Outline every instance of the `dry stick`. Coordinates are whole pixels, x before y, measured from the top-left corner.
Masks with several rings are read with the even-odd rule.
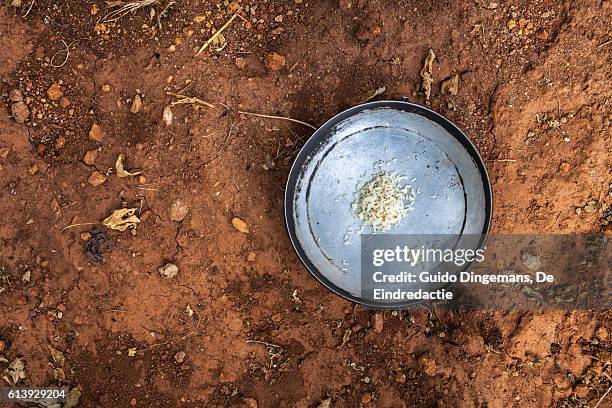
[[[62,39],[61,38],[62,43],[63,43],[65,48],[62,50],[57,51],[52,57],[50,61],[50,65],[54,68],[59,68],[65,65],[67,62],[69,58],[70,54],[70,52],[69,48],[74,42],[69,45]],[[59,65],[55,65],[54,62],[56,56],[61,52],[65,52],[65,58],[63,62]]]
[[[273,344],[268,342],[256,340],[247,340],[244,342],[248,343],[252,343],[265,345],[269,347],[278,348],[282,348],[281,346]]]
[[[27,17],[32,9],[33,6],[35,2],[35,0],[32,0],[32,1],[27,11],[22,17],[23,18]]]
[[[300,124],[308,127],[314,130],[318,129],[314,126],[306,122],[291,118],[279,116],[269,115],[260,114],[251,112],[242,111],[238,111],[239,114],[250,115],[258,117],[272,119],[285,120]]]
[[[189,333],[179,338],[159,343],[155,343],[149,346],[135,350],[138,351],[143,351],[156,347],[164,345],[173,344],[184,340],[194,335],[198,330],[201,322],[202,322],[202,318],[200,318],[197,323],[194,329]],[[205,323],[205,325],[207,324],[209,319],[207,319]]]
[[[203,52],[214,40],[219,34],[228,27],[239,14],[242,10],[241,6],[232,17],[218,30],[207,40],[197,52],[196,55],[197,56]]]
[[[182,104],[197,104],[205,106],[214,109],[216,106],[208,102],[202,100],[196,97],[191,97],[183,94],[171,92],[172,91],[167,91],[166,94],[171,95],[178,99],[175,101],[171,102],[171,106]]]
[[[100,223],[96,222],[90,222],[88,223],[82,223],[72,224],[65,227],[60,231],[62,231],[66,230],[66,229],[78,226],[92,225],[96,225]]]
[[[601,403],[605,398],[612,388],[612,386],[608,388],[608,389],[601,398],[598,402],[594,407],[594,408],[598,408]]]

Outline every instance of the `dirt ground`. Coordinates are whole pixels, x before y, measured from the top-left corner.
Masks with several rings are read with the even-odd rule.
[[[436,53],[430,107],[456,122],[474,141],[486,161],[495,193],[494,233],[610,233],[611,51],[612,2],[600,1],[319,0],[161,1],[109,22],[109,6],[103,1],[6,0],[0,7],[0,349],[0,372],[18,359],[26,365],[21,385],[64,385],[82,390],[78,407],[594,407],[612,384],[612,313],[583,311],[429,311],[423,308],[377,313],[339,299],[316,282],[299,262],[284,231],[283,188],[293,158],[312,130],[300,124],[240,114],[239,110],[295,118],[317,126],[341,110],[359,102],[365,93],[384,85],[384,98],[427,103],[419,87],[421,67],[430,48]],[[123,232],[96,225],[119,208],[134,208],[139,225]],[[239,16],[197,57],[195,52],[242,6]],[[441,82],[459,74],[457,94],[441,93]],[[118,178],[115,163],[121,153],[127,170],[142,174]],[[175,277],[165,278],[157,270],[170,262],[179,268]],[[214,105],[181,103],[175,93],[197,98]],[[231,220],[243,220],[249,233],[238,231]],[[612,406],[610,394],[598,407]]]

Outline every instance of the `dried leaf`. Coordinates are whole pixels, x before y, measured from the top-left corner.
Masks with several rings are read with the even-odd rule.
[[[31,271],[27,270],[26,270],[22,276],[22,281],[25,285],[25,283],[29,283],[31,280]]]
[[[77,387],[70,389],[65,402],[63,406],[63,408],[73,408],[77,406],[79,402],[81,394],[81,390]]]
[[[363,94],[360,99],[359,103],[365,103],[384,93],[387,87],[383,86],[376,89],[371,90]]]
[[[337,348],[340,348],[344,346],[349,340],[352,334],[352,330],[349,328],[347,329],[346,329],[344,333],[342,342],[341,345]]]
[[[215,50],[218,52],[222,51],[227,45],[227,41],[223,34],[219,33],[212,41],[212,45],[213,45]]]
[[[165,125],[168,126],[172,125],[173,119],[173,114],[171,109],[170,106],[166,106],[163,111],[162,117]]]
[[[61,368],[54,368],[53,372],[54,376],[54,379],[57,381],[64,381],[65,379],[65,373],[63,369]]]
[[[420,74],[422,78],[421,89],[425,95],[426,101],[429,101],[431,95],[431,91],[432,87],[431,86],[433,82],[432,73],[432,66],[434,59],[435,61],[436,56],[433,50],[429,49],[428,55],[425,60],[423,67]]]
[[[65,358],[63,353],[60,351],[56,349],[51,346],[48,346],[50,351],[51,356],[55,367],[63,367],[65,362]]]
[[[235,216],[232,220],[232,224],[236,230],[237,230],[243,233],[250,233],[249,228],[247,224],[241,219]]]
[[[19,381],[26,378],[25,367],[24,361],[19,358],[17,358],[4,370],[3,377],[10,385],[18,385]]]
[[[446,95],[447,94],[456,95],[458,92],[458,88],[459,76],[460,75],[456,74],[449,78],[448,78],[442,82],[441,86],[441,90],[442,94]]]
[[[321,401],[317,408],[331,408],[331,398],[328,398]]]
[[[140,219],[134,214],[139,209],[135,208],[122,208],[116,210],[108,217],[101,223],[108,228],[121,231],[124,231],[129,228],[135,228],[140,221]]]
[[[138,175],[142,173],[142,171],[132,173],[125,170],[124,167],[123,162],[125,159],[125,154],[121,153],[118,157],[115,165],[116,169],[117,176],[121,178]]]

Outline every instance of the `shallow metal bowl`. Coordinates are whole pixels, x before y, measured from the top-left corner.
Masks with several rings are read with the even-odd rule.
[[[450,234],[459,236],[464,234],[485,235],[490,225],[492,206],[491,186],[484,164],[475,147],[461,130],[442,116],[420,105],[397,101],[379,101],[356,106],[340,113],[321,126],[306,143],[296,158],[290,171],[285,194],[285,213],[288,232],[294,248],[307,269],[324,285],[337,294],[352,301],[375,307],[386,306],[360,298],[360,234],[374,232],[368,227],[364,227],[352,211],[351,207],[360,186],[381,171],[393,171],[406,177],[416,194],[413,209],[401,222],[385,232],[389,234]],[[400,308],[412,302],[391,305]]]

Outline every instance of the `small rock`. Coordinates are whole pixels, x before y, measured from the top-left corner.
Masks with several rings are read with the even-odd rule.
[[[135,406],[137,404],[137,400],[135,397],[130,400],[130,404],[131,406]]]
[[[96,142],[101,142],[104,136],[104,134],[101,128],[98,124],[94,122],[91,127],[89,133],[89,137],[93,140],[98,141]]]
[[[404,384],[406,381],[406,375],[400,372],[398,372],[395,377],[395,381],[401,384]]]
[[[0,158],[5,159],[8,157],[10,150],[10,148],[8,147],[2,147],[4,148],[0,148]]]
[[[183,363],[185,358],[186,354],[184,351],[180,351],[175,354],[174,358],[177,363]]]
[[[80,238],[84,241],[88,241],[92,236],[93,235],[89,232],[83,232],[80,234]]]
[[[247,63],[247,59],[242,57],[237,57],[235,60],[235,64],[239,69],[243,69],[246,67]]]
[[[172,125],[173,121],[173,114],[171,109],[170,106],[166,106],[163,111],[162,116],[163,121],[166,127]]]
[[[28,171],[30,175],[35,175],[39,170],[39,168],[37,164],[33,164],[33,165],[29,167]]]
[[[559,169],[560,171],[564,173],[568,173],[571,167],[569,163],[565,162],[564,162],[560,164]]]
[[[256,253],[254,252],[249,252],[249,254],[247,256],[247,261],[250,262],[254,262],[256,259]]]
[[[364,395],[363,393],[361,400],[362,404],[369,404],[372,400],[371,394],[367,393],[365,393]]]
[[[22,124],[27,120],[30,114],[30,111],[27,105],[23,101],[19,101],[11,104],[11,113],[16,122]]]
[[[274,21],[278,23],[282,23],[283,21],[283,16],[284,15],[280,14],[275,17]]]
[[[63,148],[66,142],[66,138],[62,136],[59,136],[56,140],[55,147],[56,149],[60,149]]]
[[[6,342],[4,340],[0,340],[0,353],[4,352],[6,346]]]
[[[89,176],[88,181],[91,185],[95,187],[100,185],[106,181],[107,177],[103,174],[101,172],[95,171]]]
[[[180,199],[175,199],[171,204],[169,212],[171,221],[181,222],[189,212],[189,206],[184,200]]]
[[[161,266],[158,270],[161,275],[166,278],[172,278],[177,275],[179,270],[177,266],[171,263],[168,263],[162,267]]]
[[[383,330],[384,323],[384,319],[382,313],[376,313],[372,316],[371,323],[376,333],[380,334]]]
[[[69,106],[71,102],[68,98],[64,97],[62,97],[60,102],[60,106],[64,108],[68,107]]]
[[[274,52],[267,54],[264,60],[265,64],[266,67],[271,70],[276,72],[280,70],[285,66],[286,60],[284,56]]]
[[[61,88],[58,84],[54,83],[48,88],[47,92],[47,96],[48,96],[50,100],[55,101],[63,97],[63,92]]]
[[[133,113],[137,113],[140,111],[142,104],[142,100],[140,96],[141,95],[136,94],[133,101],[131,105],[130,111]]]
[[[103,84],[101,90],[102,88],[102,91],[107,93],[111,91],[111,86],[108,84]]]
[[[242,233],[249,233],[250,231],[248,225],[241,219],[235,216],[232,220],[232,224],[235,229]]]
[[[513,19],[507,21],[506,26],[509,30],[511,30],[516,27],[517,24],[515,20]]]
[[[9,100],[12,102],[16,102],[23,101],[23,97],[22,92],[18,89],[12,89],[9,93]]]
[[[98,150],[94,149],[86,152],[83,159],[84,163],[88,165],[92,165],[94,164],[98,154]]]

